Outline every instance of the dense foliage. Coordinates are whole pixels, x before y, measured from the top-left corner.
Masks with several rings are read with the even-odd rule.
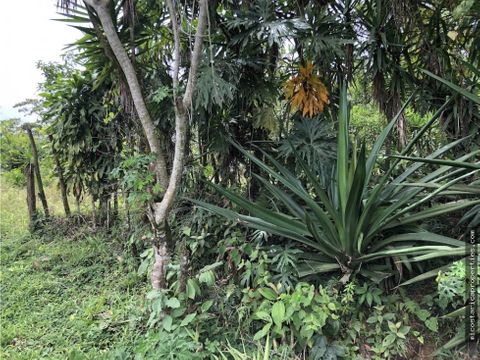
[[[61,63],[37,63],[44,76],[37,98],[22,102],[23,109],[37,115],[39,122],[27,126],[19,118],[0,122],[1,179],[2,357],[20,359],[408,359],[468,357],[479,341],[466,341],[467,281],[477,284],[480,279],[468,272],[465,261],[466,242],[480,225],[479,132],[480,3],[469,0],[394,1],[378,0],[318,1],[243,0],[239,1],[59,0],[62,21],[80,30],[83,36],[70,46]],[[37,193],[45,206],[43,215],[35,210]],[[44,193],[51,209],[48,215]]]

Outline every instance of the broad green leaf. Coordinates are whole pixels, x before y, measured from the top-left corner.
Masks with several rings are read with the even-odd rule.
[[[188,279],[186,289],[187,297],[193,300],[194,299],[195,299],[196,294],[196,290],[195,281],[192,279]]]
[[[186,316],[185,317],[180,324],[180,328],[181,327],[185,326],[191,323],[195,318],[197,314],[196,312],[192,313],[191,313]]]
[[[256,317],[262,320],[269,322],[272,320],[269,314],[265,311],[258,311],[256,312],[255,313],[255,317]]]
[[[260,330],[254,335],[253,340],[256,341],[257,341],[266,336],[269,332],[272,325],[272,323],[268,323]]]
[[[283,302],[281,301],[277,301],[272,307],[272,318],[275,324],[280,328],[285,318],[285,306]]]
[[[208,300],[204,302],[203,302],[200,308],[201,308],[202,313],[206,313],[210,309],[213,304],[213,300]]]
[[[163,319],[162,325],[164,329],[168,332],[171,331],[172,327],[173,319],[170,315],[165,315],[165,317]]]
[[[425,325],[427,328],[433,332],[438,332],[438,322],[436,317],[431,317],[425,321]]]
[[[258,291],[262,296],[268,300],[272,301],[277,299],[277,295],[273,290],[269,288],[262,287],[258,289]]]
[[[179,308],[180,306],[180,302],[177,298],[173,297],[166,300],[165,305],[170,308],[173,309]]]

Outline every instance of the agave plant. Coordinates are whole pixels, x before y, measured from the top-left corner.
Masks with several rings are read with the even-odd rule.
[[[260,167],[268,178],[255,175],[279,205],[275,211],[250,201],[213,183],[215,189],[249,214],[240,213],[200,201],[194,201],[197,205],[249,227],[267,232],[303,244],[304,252],[298,274],[302,276],[341,270],[344,282],[353,274],[359,274],[375,281],[380,281],[393,275],[402,275],[404,268],[411,269],[413,262],[447,256],[460,256],[464,254],[464,242],[427,231],[418,225],[420,221],[478,204],[480,200],[465,198],[460,200],[430,205],[432,199],[445,194],[454,195],[465,194],[465,190],[459,182],[470,177],[480,169],[480,162],[467,162],[478,154],[478,150],[452,160],[441,160],[442,156],[464,139],[456,141],[442,147],[424,158],[407,157],[415,143],[440,116],[446,104],[434,114],[432,118],[416,135],[400,154],[394,158],[387,172],[372,181],[372,175],[381,154],[382,146],[408,102],[382,132],[368,154],[364,145],[359,150],[351,149],[348,137],[349,112],[346,87],[342,87],[338,120],[339,130],[337,148],[336,175],[328,186],[323,187],[319,179],[299,155],[296,159],[308,181],[303,185],[297,176],[268,154],[264,153],[268,164],[236,145],[243,154]],[[426,163],[438,165],[436,170],[426,175],[418,172]],[[401,171],[399,164],[411,164]]]

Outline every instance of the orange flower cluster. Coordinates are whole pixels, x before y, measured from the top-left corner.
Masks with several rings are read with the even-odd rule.
[[[285,87],[286,96],[290,99],[292,106],[292,111],[301,110],[304,117],[313,117],[322,112],[323,112],[325,104],[328,104],[329,93],[325,86],[313,72],[313,64],[309,61],[306,66],[299,68],[299,74],[288,80]]]

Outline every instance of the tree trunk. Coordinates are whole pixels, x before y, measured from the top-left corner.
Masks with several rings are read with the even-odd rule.
[[[118,193],[116,190],[113,194],[113,209],[112,218],[115,222],[118,217],[119,213],[118,195]]]
[[[259,180],[252,174],[262,175],[262,171],[260,167],[253,162],[250,162],[249,169],[249,174],[250,178],[248,192],[248,196],[250,200],[256,200],[260,194],[261,184],[260,180]],[[263,129],[259,128],[252,128],[252,138],[253,142],[261,142],[265,140],[268,136],[267,132]],[[259,159],[263,159],[263,154],[256,146],[253,150],[254,155]]]
[[[71,211],[69,205],[67,191],[67,189],[65,181],[63,174],[63,169],[60,162],[54,147],[53,136],[49,134],[49,139],[51,143],[52,147],[52,156],[55,162],[56,166],[56,170],[59,181],[60,190],[61,190],[62,201],[66,217],[70,217],[71,215]]]
[[[383,170],[387,172],[390,167],[391,159],[390,154],[391,156],[392,140],[392,133],[388,134],[385,140],[385,161],[383,166]]]
[[[49,218],[49,210],[45,193],[41,176],[39,164],[38,155],[36,144],[33,135],[31,127],[27,125],[23,127],[26,131],[30,141],[31,148],[35,173],[38,189],[38,194],[42,203],[46,219]]]
[[[93,228],[96,228],[97,220],[96,203],[96,201],[93,195],[91,196],[92,212],[92,216]]]
[[[80,195],[76,194],[78,195],[75,195],[76,205],[76,209],[77,215],[81,215],[81,209],[80,205],[81,207]]]
[[[110,0],[85,0],[85,2],[95,10],[101,23],[109,45],[123,72],[127,81],[135,108],[147,139],[151,152],[156,155],[156,159],[155,170],[157,175],[157,179],[164,187],[168,182],[168,173],[164,153],[159,138],[155,133],[155,127],[145,103],[138,78],[133,65],[124,47],[119,38],[111,17],[111,13],[109,8]]]
[[[127,226],[127,230],[129,234],[131,231],[131,225],[130,206],[128,198],[130,194],[126,193],[124,199],[125,197],[125,210],[126,214],[125,214]]]
[[[29,218],[29,227],[31,231],[35,229],[36,221],[37,220],[36,205],[35,184],[33,164],[28,164],[25,168],[24,172],[26,177],[27,183],[26,187],[27,193],[27,202]]]
[[[398,146],[398,148],[399,152],[400,151],[406,146],[407,142],[406,117],[405,119],[405,116],[403,112],[399,117],[397,123]]]
[[[155,132],[155,127],[145,103],[138,78],[131,60],[119,38],[111,17],[110,0],[84,0],[85,3],[94,8],[103,27],[104,32],[111,49],[115,56],[126,78],[134,104],[149,145],[150,151],[156,155],[155,168],[157,180],[165,190],[163,198],[160,203],[149,204],[149,218],[155,231],[154,247],[155,261],[152,273],[151,281],[153,289],[161,289],[165,287],[166,279],[166,269],[169,259],[167,217],[172,206],[182,175],[187,131],[187,117],[186,110],[191,108],[193,92],[203,44],[203,36],[206,26],[206,14],[208,10],[208,0],[200,0],[200,9],[197,26],[197,32],[191,58],[191,64],[183,98],[177,97],[180,60],[180,29],[174,5],[171,0],[167,2],[171,18],[174,42],[173,78],[172,76],[175,112],[175,149],[172,170],[169,177],[166,165],[165,156],[159,136]]]
[[[155,261],[152,269],[151,280],[152,288],[156,290],[160,290],[166,288],[166,281],[167,267],[170,261],[170,251],[169,246],[172,242],[170,229],[169,229],[167,221],[163,221],[165,223],[156,225],[154,231],[154,243],[153,247],[154,251],[154,257]]]
[[[183,240],[180,251],[180,259],[179,280],[179,291],[181,292],[185,292],[186,288],[187,277],[188,265],[188,261],[189,255],[185,240],[184,242]]]
[[[100,226],[109,226],[109,203],[110,197],[109,195],[101,194],[99,200],[99,205],[98,222]]]

